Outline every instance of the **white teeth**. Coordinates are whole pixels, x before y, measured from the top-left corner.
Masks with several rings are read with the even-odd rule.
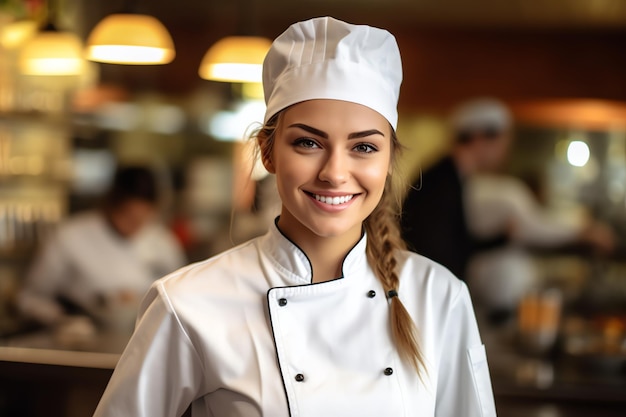
[[[349,201],[353,198],[353,195],[349,195],[338,197],[332,197],[328,196],[328,197],[315,194],[315,196],[314,194],[316,200],[326,204],[332,205],[336,205],[343,204]]]

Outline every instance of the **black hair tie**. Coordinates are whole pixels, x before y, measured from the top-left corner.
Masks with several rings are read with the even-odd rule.
[[[390,299],[394,297],[397,297],[398,295],[397,291],[394,289],[393,289],[389,291],[388,290],[387,297]]]

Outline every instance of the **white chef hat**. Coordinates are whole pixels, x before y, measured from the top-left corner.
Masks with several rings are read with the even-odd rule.
[[[384,116],[395,129],[397,124],[397,105],[402,77],[402,70],[400,54],[395,38],[388,31],[364,25],[354,25],[329,17],[321,17],[293,24],[274,41],[264,61],[263,68],[263,83],[266,106],[265,123],[279,111],[293,104],[312,99],[334,99],[352,102],[367,106]]]
[[[500,101],[493,98],[486,97],[482,98],[478,98],[467,101],[459,105],[452,113],[450,120],[450,124],[455,131],[471,130],[485,128],[493,128],[505,130],[511,127],[512,121],[512,117],[507,107]]]

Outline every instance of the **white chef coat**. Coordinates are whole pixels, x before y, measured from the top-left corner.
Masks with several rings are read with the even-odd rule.
[[[184,255],[180,246],[171,233],[158,224],[149,224],[131,238],[124,238],[115,232],[100,212],[91,211],[78,214],[64,222],[44,245],[40,253],[35,259],[25,281],[25,285],[18,298],[18,304],[23,313],[46,322],[50,318],[45,315],[57,314],[60,308],[54,299],[59,295],[88,311],[94,310],[94,303],[118,292],[122,291],[142,297],[156,279],[181,267],[184,263]]]
[[[464,199],[468,228],[473,235],[485,239],[492,238],[503,233],[509,233],[513,243],[543,247],[554,247],[573,242],[577,239],[584,225],[581,217],[562,211],[555,215],[547,209],[540,206],[528,187],[520,180],[513,177],[489,175],[475,175],[465,181],[464,188]]]
[[[312,284],[311,264],[304,253],[285,237],[274,224],[268,233],[213,258],[184,268],[156,282],[145,298],[135,332],[121,358],[95,413],[96,417],[131,416],[141,417],[180,416],[191,403],[193,417],[286,417],[391,416],[490,417],[496,415],[485,351],[480,338],[466,286],[442,266],[411,252],[399,252],[400,277],[399,296],[417,324],[427,369],[421,381],[412,367],[401,361],[390,335],[388,301],[366,258],[366,236],[350,251],[343,263],[343,277],[332,281]]]
[[[464,194],[468,228],[473,235],[483,239],[488,239],[506,233],[510,240],[508,244],[475,254],[470,261],[467,269],[467,281],[472,293],[481,305],[489,309],[506,309],[513,310],[522,296],[535,286],[539,278],[539,272],[532,257],[524,247],[529,246],[548,248],[575,242],[583,229],[584,224],[581,216],[571,215],[576,213],[561,211],[556,215],[539,204],[527,186],[519,179],[507,176],[485,175],[475,175],[465,181]]]

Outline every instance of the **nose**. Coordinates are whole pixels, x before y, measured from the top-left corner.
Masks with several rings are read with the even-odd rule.
[[[346,182],[349,177],[349,160],[341,151],[331,151],[324,161],[318,176],[321,181],[327,182],[333,185],[338,185]]]

